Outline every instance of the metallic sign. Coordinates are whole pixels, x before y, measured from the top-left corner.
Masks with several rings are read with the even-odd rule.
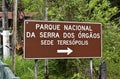
[[[46,21],[30,20],[26,20],[24,23],[24,57],[27,59],[43,59],[47,58],[56,59],[76,58],[97,58],[101,57],[101,51],[102,53],[101,46],[101,41],[102,37],[101,33],[102,29],[101,23],[97,23],[83,22],[61,22]]]

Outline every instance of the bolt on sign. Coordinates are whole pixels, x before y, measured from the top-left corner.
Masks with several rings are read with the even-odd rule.
[[[27,59],[43,59],[47,58],[54,59],[61,59],[78,58],[99,58],[103,55],[101,54],[102,50],[102,40],[101,42],[102,36],[102,32],[101,34],[102,29],[102,25],[101,23],[79,22],[67,22],[57,21],[57,22],[52,21],[48,21],[30,20],[26,20],[24,23],[24,58]]]

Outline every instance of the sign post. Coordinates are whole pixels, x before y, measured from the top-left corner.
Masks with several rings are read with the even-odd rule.
[[[91,58],[90,61],[90,79],[93,79],[93,63]]]
[[[101,41],[102,37],[101,30],[102,32],[102,27],[101,23],[80,22],[61,22],[46,21],[30,20],[26,20],[24,23],[24,44],[25,42],[24,49],[24,58],[27,59],[47,59],[45,58],[52,59],[61,59],[78,58],[99,58],[103,55],[101,53],[102,51],[102,43]]]

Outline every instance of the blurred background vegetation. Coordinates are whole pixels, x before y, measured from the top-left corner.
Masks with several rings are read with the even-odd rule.
[[[106,62],[107,66],[107,73],[108,79],[119,79],[120,75],[120,33],[120,1],[118,0],[48,0],[49,9],[48,10],[48,20],[51,21],[69,21],[88,22],[98,22],[102,23],[102,58],[96,59],[98,58],[93,59],[93,65],[94,73],[93,71],[94,79],[97,79],[98,75],[99,66],[100,64],[103,60]],[[89,77],[89,59],[70,59],[68,60],[64,59],[62,60],[49,60],[49,78],[52,79],[88,79]],[[20,10],[21,10],[24,12],[36,12],[37,14],[31,17],[33,18],[30,19],[39,20],[44,20],[45,18],[45,1],[47,0],[19,0],[18,6]],[[33,79],[34,77],[33,72],[34,74],[34,61],[32,60],[26,60],[21,57],[23,56],[17,56],[16,61],[16,75],[20,76],[21,78],[22,79]],[[44,79],[44,60],[39,60],[38,63],[38,79]],[[19,30],[20,35],[23,35],[23,25],[20,25],[18,30]],[[6,63],[11,65],[11,58],[5,61]],[[1,11],[1,6],[0,9]],[[0,2],[1,4],[1,0]]]

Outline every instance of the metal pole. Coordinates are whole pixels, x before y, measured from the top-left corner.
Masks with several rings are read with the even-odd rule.
[[[92,57],[90,60],[90,79],[93,79],[93,68]]]
[[[49,74],[48,69],[48,59],[45,59],[45,79],[49,79],[49,75],[48,72]],[[48,21],[48,0],[46,0],[46,6],[45,17],[45,21]]]
[[[17,37],[16,39],[17,35],[17,6],[18,2],[17,4],[18,1],[17,0],[13,0],[14,2],[13,1],[14,5],[13,14],[14,15],[13,18],[13,34],[12,41],[13,47],[12,45],[13,50],[12,57],[12,70],[15,75],[15,60],[16,52],[16,48],[15,48],[17,41]]]
[[[34,79],[37,79],[37,72],[38,60],[36,58],[34,61]]]

